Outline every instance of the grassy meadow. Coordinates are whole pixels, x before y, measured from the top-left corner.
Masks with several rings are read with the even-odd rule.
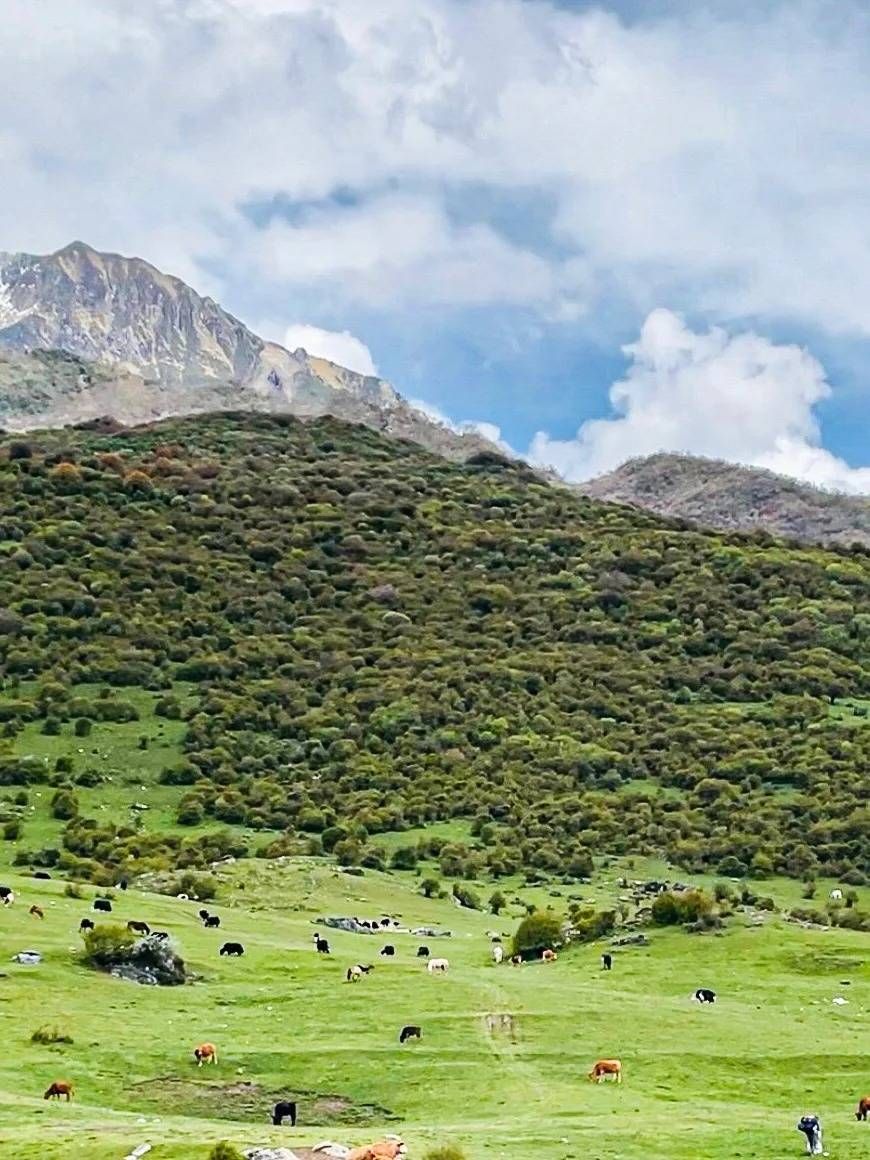
[[[182,988],[148,988],[102,975],[77,964],[79,919],[91,911],[92,887],[84,900],[66,898],[62,880],[40,881],[3,872],[20,894],[14,907],[0,909],[0,1024],[5,1051],[0,1059],[0,1154],[22,1160],[112,1160],[148,1140],[155,1160],[205,1160],[214,1142],[312,1144],[326,1138],[357,1143],[387,1130],[403,1133],[414,1157],[440,1141],[458,1142],[470,1157],[597,1157],[603,1160],[787,1157],[802,1152],[795,1119],[807,1109],[822,1115],[830,1154],[845,1160],[867,1156],[869,1126],[854,1121],[854,1104],[870,1085],[870,939],[839,930],[806,930],[769,914],[761,926],[739,912],[721,936],[652,931],[650,947],[618,949],[612,974],[599,970],[600,944],[566,950],[554,965],[492,966],[487,931],[512,931],[521,908],[498,918],[418,895],[412,874],[346,875],[322,860],[292,859],[280,862],[242,861],[221,869],[220,931],[202,929],[193,903],[133,891],[115,893],[115,918],[139,918],[170,932],[198,980]],[[453,931],[450,939],[329,933],[333,955],[318,957],[311,942],[316,919],[328,913],[377,917],[383,912],[413,925],[435,925]],[[623,1087],[590,1085],[584,1075],[599,1056],[619,1056],[626,1067]],[[281,1095],[299,1098],[301,1124],[295,1129],[270,1127],[267,1108]],[[414,954],[421,941],[450,957],[450,975],[430,978]],[[57,1077],[74,1081],[78,1095],[71,1105],[43,1102],[42,1091]],[[620,867],[613,863],[582,893],[601,902],[614,894]],[[190,1049],[204,1039],[218,1044],[220,1065],[197,1070]],[[57,1025],[74,1043],[42,1046],[29,1041],[34,1029]],[[710,986],[720,994],[716,1006],[701,1008],[687,998],[696,986]],[[356,985],[343,981],[348,964],[374,961],[375,971]],[[46,956],[38,968],[13,964],[11,955],[30,947]],[[404,1023],[421,1023],[424,1039],[400,1047],[397,1034]],[[225,938],[241,940],[247,952],[241,960],[218,957]],[[511,1016],[505,1029],[489,1030],[487,1014]],[[394,961],[377,956],[386,938],[398,947]],[[33,901],[46,911],[42,922],[26,913]],[[831,1004],[842,993],[849,1005]]]

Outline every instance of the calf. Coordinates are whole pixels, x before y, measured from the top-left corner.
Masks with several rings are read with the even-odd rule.
[[[30,915],[44,920],[44,911],[37,905],[35,904],[30,907],[29,912]]]
[[[446,973],[449,969],[449,961],[445,958],[431,958],[427,964],[427,969],[429,973]]]
[[[416,953],[418,958],[428,958],[430,953],[428,946],[419,946]]]
[[[711,1004],[715,1002],[716,996],[715,992],[706,988],[700,988],[695,991],[693,998],[697,1001],[702,1004],[708,1003]]]
[[[195,1048],[193,1054],[197,1063],[200,1067],[205,1063],[210,1062],[216,1065],[218,1061],[216,1047],[210,1043],[203,1043]]]
[[[405,1154],[406,1147],[403,1141],[396,1136],[367,1145],[351,1149],[344,1160],[395,1160]]]
[[[622,1082],[622,1065],[620,1060],[599,1060],[594,1064],[592,1069],[588,1074],[589,1079],[599,1083],[606,1081],[609,1078],[613,1079],[618,1084]]]
[[[207,928],[219,928],[221,923],[220,917],[216,915],[209,915],[204,921],[203,925]]]
[[[520,953],[512,955],[509,961],[512,966],[519,967],[523,965],[523,957]]]
[[[504,953],[502,945],[496,944],[492,946],[491,953],[493,962],[497,965],[501,964],[504,957]]]
[[[147,923],[135,920],[129,920],[126,925],[129,931],[146,936],[150,934],[150,928]]]
[[[210,916],[210,912],[206,909],[203,908],[198,911],[198,916],[204,924]]]
[[[408,1040],[414,1038],[420,1041],[422,1034],[421,1027],[416,1025],[405,1025],[400,1032],[399,1041],[401,1045]]]
[[[95,925],[93,921],[88,918],[83,918],[80,923],[79,930],[81,932],[88,930],[93,930]]]
[[[860,1099],[856,1113],[856,1119],[860,1121],[867,1121],[870,1114],[870,1094]]]
[[[68,1081],[54,1081],[45,1092],[43,1099],[48,1100],[54,1098],[59,1099],[63,1096],[68,1103],[74,1094],[74,1085]]]
[[[601,957],[602,967],[604,970],[609,971],[612,969],[612,955],[609,953],[603,953]]]
[[[817,1155],[823,1154],[822,1133],[821,1124],[818,1115],[803,1115],[795,1127],[805,1135],[807,1143],[806,1148],[807,1154]]]
[[[548,963],[557,961],[557,953],[549,948],[543,951],[542,956],[542,961]]]
[[[244,955],[244,948],[242,944],[238,942],[225,942],[221,947],[219,953],[222,956],[234,956],[238,957]]]
[[[379,955],[384,956],[391,957],[395,955],[395,948],[393,945],[387,944],[381,950]]]
[[[111,901],[107,899],[98,898],[94,900],[93,906],[93,910],[107,913],[112,911],[112,906]]]
[[[284,1119],[290,1117],[291,1126],[295,1127],[297,1120],[297,1106],[296,1102],[290,1101],[281,1101],[275,1104],[272,1115],[272,1121],[274,1126],[282,1126]]]

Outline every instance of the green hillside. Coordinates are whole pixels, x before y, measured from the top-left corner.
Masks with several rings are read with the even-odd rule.
[[[344,865],[435,859],[446,876],[585,876],[593,855],[665,855],[687,872],[834,877],[856,886],[868,876],[870,557],[859,549],[829,552],[745,537],[705,534],[654,517],[578,498],[490,455],[461,467],[339,421],[228,416],[174,420],[120,434],[68,430],[0,442],[0,776],[5,854],[23,866],[49,866],[98,883],[141,871],[204,865],[222,855],[334,853]],[[463,823],[445,839],[424,829],[433,823]],[[414,837],[385,845],[374,838],[405,831]]]
[[[866,1157],[868,1126],[854,1120],[856,1100],[868,1088],[867,936],[849,931],[802,929],[775,915],[738,911],[720,936],[653,930],[649,947],[616,948],[613,972],[599,969],[600,944],[567,948],[555,964],[492,965],[488,930],[512,931],[524,906],[515,903],[498,919],[420,896],[413,876],[368,872],[356,879],[316,859],[292,859],[285,862],[240,862],[219,870],[221,930],[204,930],[195,918],[198,904],[132,891],[116,892],[113,919],[142,919],[171,933],[198,981],[180,989],[140,986],[86,969],[77,959],[79,919],[91,912],[92,888],[81,901],[64,896],[62,883],[11,877],[20,897],[13,908],[0,908],[4,1052],[0,1061],[0,1155],[18,1160],[118,1160],[143,1141],[153,1144],[153,1160],[206,1160],[214,1143],[312,1145],[326,1138],[357,1144],[391,1131],[403,1134],[416,1160],[435,1144],[456,1142],[471,1160],[521,1160],[532,1152],[547,1160],[592,1156],[605,1160],[713,1160],[798,1157],[803,1149],[794,1122],[809,1109],[822,1115],[830,1154],[845,1160]],[[328,931],[332,956],[317,956],[311,943],[316,919],[325,915],[382,915],[453,932],[438,940],[400,933],[377,937]],[[626,1070],[623,1086],[589,1084],[586,1075],[594,1059],[619,1056]],[[270,1128],[268,1109],[279,1096],[299,1099],[298,1128]],[[415,953],[421,941],[451,960],[447,977],[429,977]],[[43,1102],[41,1093],[58,1077],[75,1082],[77,1098],[69,1105]],[[617,895],[615,865],[582,891],[600,904]],[[206,1039],[218,1045],[219,1066],[196,1069],[191,1048]],[[344,981],[346,968],[357,961],[376,964],[372,974],[356,985]],[[13,952],[38,947],[45,959],[34,968],[8,962]],[[706,1009],[688,999],[697,986],[714,987],[718,1002]],[[423,1039],[400,1047],[397,1033],[406,1022],[422,1025]],[[224,938],[241,940],[247,953],[238,960],[218,957]],[[32,1043],[33,1031],[52,1027],[73,1043]],[[387,937],[398,949],[393,961],[378,955]],[[773,883],[777,903],[788,900],[789,883]],[[27,915],[34,901],[44,908],[44,921]]]

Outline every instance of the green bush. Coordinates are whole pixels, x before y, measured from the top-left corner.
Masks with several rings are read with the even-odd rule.
[[[453,883],[452,892],[453,897],[457,899],[462,907],[475,910],[481,910],[481,904],[480,898],[474,890],[460,883]]]
[[[597,911],[592,907],[572,906],[570,912],[572,941],[589,942],[608,936],[615,930],[617,923],[617,914],[615,910]]]
[[[73,1037],[65,1029],[50,1025],[44,1025],[33,1032],[30,1038],[32,1043],[45,1045],[58,1044],[68,1044],[70,1045],[74,1043]]]
[[[537,910],[522,920],[513,938],[512,953],[521,955],[525,958],[537,956],[545,950],[562,944],[562,921],[553,913]]]
[[[226,1141],[221,1141],[214,1146],[209,1153],[208,1160],[244,1160],[243,1154],[234,1146]]]
[[[23,827],[20,819],[10,819],[3,824],[2,831],[3,839],[9,841],[17,841],[21,836]]]
[[[696,922],[713,913],[713,899],[701,889],[677,892],[668,891],[658,895],[651,906],[652,920],[658,926],[676,925]]]
[[[455,1144],[448,1143],[435,1146],[429,1149],[424,1153],[423,1160],[466,1160],[466,1153],[461,1147]]]
[[[79,804],[77,796],[71,791],[67,789],[61,789],[56,791],[51,800],[51,812],[53,817],[63,820],[69,820],[76,817],[79,812]]]
[[[107,969],[124,959],[136,942],[136,936],[124,926],[116,924],[97,924],[91,929],[84,932],[84,959],[90,965],[100,969]]]

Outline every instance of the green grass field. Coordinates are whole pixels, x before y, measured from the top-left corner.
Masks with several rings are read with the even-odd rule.
[[[20,894],[14,907],[0,909],[0,1023],[5,1050],[0,1061],[0,1154],[20,1160],[120,1160],[135,1144],[151,1142],[155,1160],[205,1160],[214,1142],[312,1144],[325,1138],[360,1143],[385,1131],[402,1132],[416,1158],[431,1144],[455,1140],[470,1157],[629,1160],[799,1156],[803,1147],[794,1122],[807,1109],[822,1115],[830,1155],[845,1160],[868,1156],[870,1127],[854,1120],[856,1099],[870,1090],[870,938],[849,932],[806,930],[770,915],[760,927],[739,913],[721,936],[652,931],[650,947],[619,950],[612,974],[599,970],[600,945],[569,949],[553,965],[492,966],[487,930],[512,931],[521,910],[497,918],[419,896],[412,875],[347,876],[321,860],[242,861],[221,870],[220,931],[202,929],[193,903],[130,891],[115,895],[116,919],[138,918],[171,931],[198,980],[183,988],[146,988],[91,971],[77,963],[78,924],[92,904],[63,896],[63,881],[42,882],[2,872]],[[391,961],[377,957],[385,938],[329,932],[332,957],[316,956],[311,939],[320,914],[394,915],[410,925],[438,924],[454,932],[449,941],[390,934],[399,954]],[[590,1085],[584,1075],[598,1056],[619,1056],[626,1067],[623,1087]],[[266,1109],[279,1094],[299,1096],[302,1120],[296,1129],[269,1127]],[[428,977],[414,952],[421,941],[450,957],[447,977]],[[43,1102],[41,1093],[55,1077],[74,1081],[78,1098],[70,1105]],[[34,1029],[54,1023],[72,1035],[72,1045],[42,1046],[29,1042]],[[201,1040],[214,1040],[221,1054],[218,1067],[197,1069],[189,1053]],[[613,895],[620,868],[613,864],[584,893],[601,901]],[[354,986],[343,981],[345,968],[358,960],[377,963],[373,974]],[[696,986],[712,986],[720,995],[715,1007],[701,1008],[687,998]],[[25,947],[43,951],[44,963],[31,969],[9,961]],[[221,959],[216,952],[226,937],[245,943],[244,959]],[[421,1023],[424,1040],[400,1047],[397,1034],[404,1023]],[[777,902],[794,901],[799,883],[772,884]],[[486,1015],[511,1015],[512,1027],[492,1032]],[[43,923],[26,912],[32,901],[45,908]]]

